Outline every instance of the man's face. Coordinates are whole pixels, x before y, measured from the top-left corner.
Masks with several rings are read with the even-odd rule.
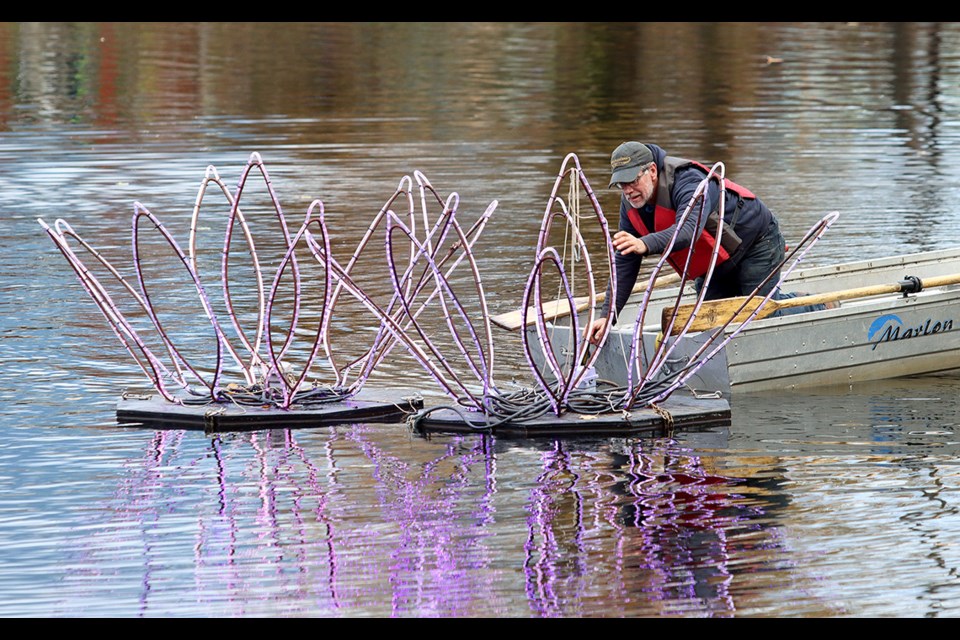
[[[634,181],[629,183],[620,183],[619,185],[624,195],[632,207],[639,208],[651,201],[655,185],[655,178],[656,168],[652,163],[645,166]]]

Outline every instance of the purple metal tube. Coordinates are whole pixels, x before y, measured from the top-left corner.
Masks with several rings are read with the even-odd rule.
[[[156,217],[140,203],[134,203],[133,228],[133,255],[134,265],[146,309],[161,338],[176,355],[183,364],[210,392],[212,400],[217,401],[218,384],[222,366],[222,332],[210,306],[209,300],[197,275],[191,266],[187,257]],[[139,222],[144,218],[148,219],[181,260],[196,288],[202,305],[214,330],[216,349],[214,372],[212,380],[208,382],[183,356],[172,343],[163,328],[150,300],[139,256]]]
[[[327,333],[330,319],[330,302],[332,282],[332,275],[329,267],[330,245],[328,232],[325,224],[323,206],[320,201],[314,201],[309,207],[304,221],[300,229],[291,241],[291,245],[279,266],[271,288],[265,312],[265,320],[267,327],[271,326],[272,306],[287,264],[296,270],[293,254],[311,222],[316,222],[320,232],[327,260],[321,262],[325,265],[323,282],[324,300],[321,317],[312,347],[300,373],[295,382],[289,382],[283,372],[282,361],[283,354],[292,342],[293,326],[284,345],[284,350],[279,355],[275,353],[270,331],[266,331],[266,345],[271,361],[271,366],[267,376],[276,371],[282,383],[283,395],[282,408],[288,409],[296,393],[303,383],[320,348]],[[319,214],[316,220],[311,219],[315,208],[319,208]]]
[[[70,225],[60,218],[55,223],[56,232],[63,241],[69,252],[69,256],[65,255],[75,268],[80,267],[91,280],[96,289],[104,298],[112,314],[123,321],[124,325],[133,328],[122,315],[118,307],[112,300],[106,290],[100,283],[87,269],[66,242],[65,238],[69,236],[75,240],[99,262],[123,287],[133,298],[146,315],[146,305],[139,293],[119,272],[112,264],[74,231]],[[168,370],[159,360],[155,361],[163,370],[165,375],[182,387],[187,387],[179,362],[167,345],[163,343],[170,361],[173,371]],[[88,293],[95,293],[88,288]],[[108,321],[115,322],[108,316]]]
[[[660,269],[672,251],[681,228],[699,202],[699,206],[697,228],[702,229],[707,214],[705,194],[711,178],[723,180],[723,163],[716,163],[698,186],[686,208],[676,224],[677,229],[661,256],[658,266]],[[669,344],[666,340],[662,341],[638,384],[632,386],[632,396],[625,407],[629,410],[647,383],[657,375],[675,347],[676,342]],[[634,326],[629,363],[637,363],[646,308],[646,302],[649,298],[645,296],[644,302],[641,306],[641,311]],[[718,241],[711,251],[710,262],[705,276],[705,280],[695,304],[699,307],[705,295],[714,270],[720,246]],[[688,268],[695,252],[693,240],[681,275],[681,287],[678,292],[676,304],[680,302],[683,292],[682,284],[686,280]],[[718,239],[723,228],[723,219],[725,204],[725,189],[720,188],[720,198],[718,210],[719,220],[717,232]],[[628,386],[632,381],[633,369],[631,365],[628,374]],[[672,325],[672,318],[669,326],[663,329],[665,336]],[[719,166],[720,172],[718,178],[715,172]]]
[[[530,308],[531,296],[535,294],[536,324],[539,346],[559,386],[556,393],[550,388],[534,361],[525,330],[520,334],[527,362],[537,381],[549,397],[555,413],[560,414],[569,395],[599,356],[599,348],[590,357],[585,359],[589,346],[580,334],[579,322],[573,300],[573,291],[558,253],[546,246],[554,219],[562,217],[566,222],[568,228],[575,230],[574,245],[583,257],[589,291],[589,306],[588,323],[592,324],[595,312],[596,292],[593,270],[585,241],[579,231],[578,224],[557,195],[564,178],[569,173],[570,179],[584,188],[593,207],[598,222],[606,238],[607,262],[611,276],[612,296],[616,296],[616,271],[614,265],[614,255],[606,221],[595,195],[581,169],[576,154],[568,154],[556,179],[543,216],[537,242],[535,263],[523,294],[522,309]],[[545,261],[553,262],[557,267],[572,316],[573,359],[569,374],[563,374],[563,369],[556,360],[547,335],[546,321],[543,316],[541,281],[543,273],[542,268]],[[609,323],[601,338],[601,347],[609,332]],[[557,214],[553,209],[555,204],[559,204],[561,212]]]
[[[276,215],[285,242],[285,246],[289,249],[291,245],[291,239],[287,224],[279,201],[274,190],[266,168],[258,152],[252,152],[249,157],[247,165],[243,171],[239,180],[230,218],[231,222],[237,214],[242,196],[250,171],[254,168],[258,169],[263,179]],[[297,322],[299,310],[299,298],[295,297],[293,316],[291,322],[291,329],[286,342],[281,349],[281,353],[285,351],[292,339]],[[232,227],[232,223],[228,228],[223,259],[223,281],[227,283],[226,268]],[[294,285],[297,292],[299,292],[299,271],[296,267],[296,256],[292,257]]]
[[[539,345],[547,363],[556,380],[561,393],[568,385],[568,376],[564,375],[561,367],[545,334],[546,329],[541,308],[542,304],[541,281],[542,266],[545,261],[553,262],[557,267],[568,303],[572,310],[575,306],[571,289],[558,253],[553,247],[545,247],[539,253],[525,289],[521,309],[528,309],[531,305],[531,293],[535,294],[538,312],[536,322]],[[559,395],[547,382],[539,368],[535,365],[530,346],[527,331],[521,331],[521,340],[525,355],[536,380],[548,398],[555,415],[561,415],[562,407]],[[576,327],[572,330],[575,335],[579,333]],[[574,313],[574,323],[576,318]]]
[[[479,275],[471,250],[497,204],[495,200],[465,234],[454,218],[452,224],[458,235],[459,241],[449,248],[448,253],[439,260],[435,260],[438,267],[443,266],[456,251],[462,250],[452,264],[442,276],[448,278],[464,259],[469,260],[475,275],[475,282],[480,282]],[[486,301],[482,293],[478,296],[484,308],[482,315],[488,346],[488,354],[487,367],[492,370],[493,352],[493,338],[488,315],[485,307]],[[403,328],[409,328],[412,321],[418,317],[434,297],[440,292],[440,288],[435,286],[428,296],[420,304],[412,314],[412,320],[407,321]],[[393,346],[387,344],[380,352],[375,363],[383,359]],[[410,299],[419,294],[426,282],[421,278],[413,292]],[[456,211],[445,207],[444,216],[452,216]],[[392,310],[397,303],[395,298],[388,307],[388,311]],[[437,222],[438,227],[443,220]]]
[[[72,250],[59,230],[54,231],[40,218],[40,223],[77,274],[81,284],[97,305],[101,312],[107,320],[110,327],[161,396],[168,401],[175,402],[174,396],[167,391],[162,381],[162,373],[171,373],[152,353],[113,302],[106,290]],[[132,346],[131,341],[140,351],[149,365],[149,369],[141,360]]]
[[[227,217],[226,235],[221,256],[221,284],[227,313],[238,339],[249,354],[249,363],[243,362],[238,351],[229,340],[225,340],[224,345],[241,368],[248,385],[255,383],[257,376],[254,369],[259,368],[261,377],[266,377],[266,366],[260,354],[260,348],[264,327],[264,317],[265,297],[262,273],[253,237],[243,215],[226,185],[221,179],[215,168],[211,165],[207,169],[196,199],[190,225],[189,255],[192,267],[199,273],[197,262],[196,242],[200,210],[209,182],[218,185],[230,206],[230,212]],[[229,285],[228,258],[234,222],[239,222],[244,235],[252,262],[257,292],[257,325],[252,343],[247,337],[235,312]]]
[[[811,228],[781,264],[781,267],[795,255],[800,253],[787,269],[782,272],[777,284],[765,297],[751,315],[714,347],[706,356],[702,355],[724,331],[739,313],[756,294],[756,290],[724,325],[713,330],[712,337],[699,348],[691,357],[691,362],[697,362],[690,370],[657,396],[650,400],[651,404],[661,401],[681,386],[735,337],[748,326],[762,308],[772,297],[789,275],[839,216],[839,212],[835,211],[827,214]],[[809,246],[801,251],[799,250],[809,242]]]
[[[411,354],[434,378],[443,389],[450,395],[456,399],[456,394],[443,378],[436,374],[434,368],[430,365],[428,357],[417,344],[410,340],[398,322],[381,308],[359,287],[354,283],[344,267],[342,267],[331,257],[329,261],[330,266],[341,287],[353,295],[373,313],[394,337],[405,345]],[[308,245],[315,253],[317,249],[317,244],[312,243]]]
[[[447,364],[447,359],[428,337],[414,317],[407,298],[401,293],[405,283],[409,283],[411,270],[419,259],[424,259],[432,272],[438,288],[442,288],[449,297],[468,329],[478,352],[480,363],[479,367],[471,358],[453,323],[448,309],[443,305],[445,318],[455,343],[471,369],[483,385],[484,393],[489,389],[489,376],[482,347],[470,320],[445,277],[441,274],[432,256],[426,255],[427,245],[422,245],[412,236],[409,228],[389,211],[387,218],[386,246],[388,269],[398,299],[417,333],[446,371],[476,408],[482,409],[482,402],[475,397],[458,377],[456,372]],[[402,279],[397,275],[395,265],[391,258],[392,231],[397,227],[406,235],[417,250],[415,259]]]

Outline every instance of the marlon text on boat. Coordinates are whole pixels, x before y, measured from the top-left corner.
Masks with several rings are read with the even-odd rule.
[[[875,350],[880,343],[907,339],[939,333],[952,330],[953,326],[953,319],[937,321],[931,326],[933,321],[930,317],[915,328],[908,328],[901,333],[902,321],[899,316],[892,314],[886,314],[877,318],[871,325],[868,331],[868,341],[873,341],[874,336],[880,333],[871,350]]]

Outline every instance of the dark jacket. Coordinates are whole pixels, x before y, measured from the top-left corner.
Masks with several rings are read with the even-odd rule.
[[[714,280],[724,278],[764,231],[768,228],[775,216],[760,199],[742,199],[730,190],[726,193],[724,218],[726,224],[733,224],[733,229],[743,241],[727,262],[717,268],[713,275]],[[678,219],[685,210],[698,187],[707,174],[699,168],[691,165],[676,171],[673,186],[669,195],[672,208],[677,211]],[[622,255],[618,253],[615,257],[617,283],[616,310],[618,314],[624,307],[638,276],[643,257],[635,254]],[[676,230],[675,226],[642,236],[651,256],[661,254],[668,245]],[[694,210],[684,223],[673,247],[674,251],[689,248],[694,238],[703,230],[697,228],[698,218]],[[637,237],[642,237],[629,220],[628,212],[631,207],[625,197],[621,196],[618,230],[626,231]],[[711,180],[707,190],[707,212],[716,211],[719,206],[720,188],[716,181]],[[658,168],[658,174],[662,174],[666,152],[658,145],[648,144]],[[640,210],[640,216],[649,222],[648,228],[653,228],[654,205],[650,204]],[[608,285],[607,297],[602,308],[602,315],[606,315],[609,309],[610,289]],[[709,167],[712,163],[702,162]]]

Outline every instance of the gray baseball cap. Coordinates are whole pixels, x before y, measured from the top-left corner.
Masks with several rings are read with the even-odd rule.
[[[609,188],[613,188],[619,183],[629,183],[636,179],[639,173],[640,169],[653,161],[653,155],[650,149],[643,143],[632,141],[621,143],[611,154],[611,169],[612,173],[610,181]]]

